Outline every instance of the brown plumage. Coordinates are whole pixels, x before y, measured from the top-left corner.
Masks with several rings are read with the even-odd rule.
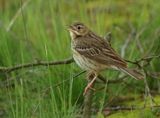
[[[85,93],[95,80],[97,77],[100,71],[101,71],[107,68],[113,68],[119,70],[121,70],[136,79],[142,79],[143,77],[144,76],[140,73],[134,70],[129,69],[127,68],[127,64],[116,52],[111,46],[109,42],[101,37],[98,36],[81,23],[73,23],[69,28],[70,34],[72,39],[71,42],[71,46],[73,53],[73,57],[76,63],[83,69],[87,71],[89,72],[87,73],[94,73],[95,75],[95,76],[91,82],[92,83],[89,83],[85,90]]]

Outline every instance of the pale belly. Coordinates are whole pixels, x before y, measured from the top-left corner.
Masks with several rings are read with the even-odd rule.
[[[85,57],[82,55],[78,54],[78,52],[74,52],[73,55],[73,57],[75,61],[78,65],[78,66],[84,70],[95,71],[100,71],[105,69],[108,67],[106,65],[100,64],[90,59]]]

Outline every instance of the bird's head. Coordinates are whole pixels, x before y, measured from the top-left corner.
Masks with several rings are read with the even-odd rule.
[[[77,22],[75,23],[74,23],[71,25],[70,25],[68,29],[72,38],[74,38],[80,36],[84,36],[88,34],[89,30],[83,23]]]

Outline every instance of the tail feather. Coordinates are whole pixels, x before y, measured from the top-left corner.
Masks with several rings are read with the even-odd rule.
[[[126,68],[120,68],[120,70],[121,70],[132,77],[139,80],[144,79],[144,76],[139,70]]]

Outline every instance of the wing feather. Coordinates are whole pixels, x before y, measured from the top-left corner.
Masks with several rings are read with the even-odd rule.
[[[73,47],[74,47],[75,50],[82,55],[86,56],[86,57],[91,59],[99,63],[105,64],[108,65],[113,65],[117,67],[126,67],[127,65],[126,63],[107,42],[103,39],[97,40],[96,38],[84,37],[80,37],[76,39]]]

